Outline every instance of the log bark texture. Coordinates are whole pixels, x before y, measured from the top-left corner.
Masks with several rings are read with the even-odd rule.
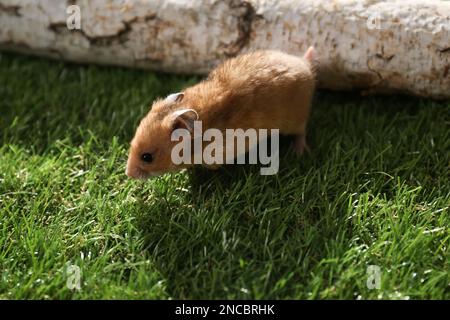
[[[450,2],[435,0],[394,0],[390,1],[360,0],[179,0],[0,0],[0,49],[12,50],[84,63],[96,63],[145,68],[162,71],[180,73],[206,73],[224,59],[251,50],[273,48],[300,55],[311,45],[315,46],[319,58],[318,69],[319,87],[335,89],[362,89],[368,92],[400,92],[439,99],[450,98]],[[79,5],[81,16],[81,30],[68,30],[67,19],[70,15],[66,11],[69,5]]]

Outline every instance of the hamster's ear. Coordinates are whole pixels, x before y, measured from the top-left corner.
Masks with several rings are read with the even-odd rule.
[[[307,61],[312,62],[314,61],[316,57],[314,56],[316,55],[314,47],[310,46],[304,55],[304,57]]]
[[[165,99],[166,102],[171,103],[180,102],[182,101],[184,97],[184,93],[178,92],[180,93],[176,93],[168,95]]]
[[[194,128],[194,122],[199,119],[198,113],[195,110],[191,109],[181,109],[183,110],[179,110],[172,112],[171,117],[172,131],[180,128],[184,128],[190,131],[191,132],[193,132]]]

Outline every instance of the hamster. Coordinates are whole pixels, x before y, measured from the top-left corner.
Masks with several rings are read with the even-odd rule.
[[[159,99],[154,102],[150,111],[141,121],[132,140],[125,174],[130,177],[142,179],[193,166],[189,164],[174,165],[171,156],[172,148],[179,142],[171,140],[172,131],[181,127],[192,132],[194,121],[202,121],[202,129],[216,128],[222,131],[226,129],[246,129],[250,128],[261,129],[279,129],[279,134],[295,136],[294,150],[300,155],[308,148],[306,142],[306,129],[316,82],[315,69],[315,50],[311,46],[302,57],[290,55],[282,52],[270,50],[257,51],[240,55],[224,62],[213,70],[205,80],[178,93],[172,94],[164,99]]]

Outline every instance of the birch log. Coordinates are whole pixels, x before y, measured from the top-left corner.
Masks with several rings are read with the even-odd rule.
[[[450,2],[435,0],[396,0],[388,1],[366,0],[223,0],[137,0],[133,1],[109,0],[0,0],[0,49],[12,50],[84,63],[95,63],[137,67],[176,73],[206,73],[224,59],[250,50],[273,48],[300,55],[311,45],[315,46],[320,60],[318,69],[319,87],[335,89],[361,89],[370,92],[400,92],[439,99],[450,98]],[[69,30],[67,22],[71,15],[67,13],[67,8],[72,5],[79,6],[81,17],[81,29]]]

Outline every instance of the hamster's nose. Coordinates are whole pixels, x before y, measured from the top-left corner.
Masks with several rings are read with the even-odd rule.
[[[137,176],[137,174],[136,170],[132,170],[127,162],[125,173],[128,177],[132,178],[136,178]]]
[[[126,163],[125,173],[128,177],[132,178],[134,177],[136,173],[135,172],[136,170],[132,169],[136,166],[132,164],[134,163],[133,162],[132,160],[129,156]]]
[[[129,178],[138,179],[144,179],[146,176],[145,172],[143,171],[138,167],[127,165],[126,168],[125,173]]]

